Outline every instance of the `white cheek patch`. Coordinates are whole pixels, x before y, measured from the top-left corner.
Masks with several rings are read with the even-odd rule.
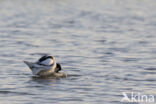
[[[50,65],[54,63],[55,62],[51,59],[49,58],[41,62],[41,64],[48,65]]]

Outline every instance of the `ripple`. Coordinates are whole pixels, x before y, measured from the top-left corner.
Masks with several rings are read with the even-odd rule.
[[[5,94],[12,93],[11,91],[0,91],[1,94]]]
[[[24,92],[18,92],[3,90],[5,91],[0,91],[0,94],[8,94],[19,95],[23,95],[21,96],[26,95],[34,95],[36,94],[32,94]]]
[[[50,53],[40,53],[36,52],[38,53],[32,53],[29,55],[38,55],[42,56],[46,55],[50,55]]]
[[[155,71],[156,69],[156,68],[147,68],[144,70],[148,70]]]
[[[135,62],[140,60],[140,58],[123,58],[122,60],[126,62]]]
[[[27,43],[22,41],[17,41],[15,44],[25,45],[27,47],[39,47],[39,45],[35,45],[31,43]]]

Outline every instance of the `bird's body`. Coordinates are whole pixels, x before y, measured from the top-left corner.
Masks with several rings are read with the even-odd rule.
[[[58,77],[57,76],[59,77],[60,76],[66,76],[63,74],[58,72],[63,69],[61,67],[61,65],[60,64],[55,62],[55,60],[52,56],[48,56],[46,55],[42,57],[38,60],[39,61],[33,63],[33,62],[24,61],[25,64],[28,65],[28,66],[31,70],[34,75],[43,76],[50,76],[50,75]]]

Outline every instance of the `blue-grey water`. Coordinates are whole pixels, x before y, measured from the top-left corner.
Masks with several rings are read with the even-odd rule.
[[[0,3],[0,104],[122,104],[121,100],[123,97],[123,92],[130,92],[140,93],[146,95],[152,95],[156,96],[156,18],[156,0],[1,0]],[[35,61],[45,54],[52,54],[58,62],[62,64],[63,70],[61,70],[69,75],[67,78],[54,79],[50,78],[34,78],[30,70],[23,62],[23,60],[31,61]],[[135,104],[141,104],[144,102],[136,102]]]

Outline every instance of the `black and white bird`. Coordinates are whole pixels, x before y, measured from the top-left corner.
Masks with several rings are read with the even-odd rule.
[[[60,77],[67,76],[63,73],[58,72],[61,70],[62,70],[61,65],[58,63],[56,63],[54,57],[47,55],[42,56],[37,62],[32,62],[24,61],[25,64],[28,65],[28,66],[31,70],[34,75],[43,76],[47,76],[52,75],[58,77]]]

